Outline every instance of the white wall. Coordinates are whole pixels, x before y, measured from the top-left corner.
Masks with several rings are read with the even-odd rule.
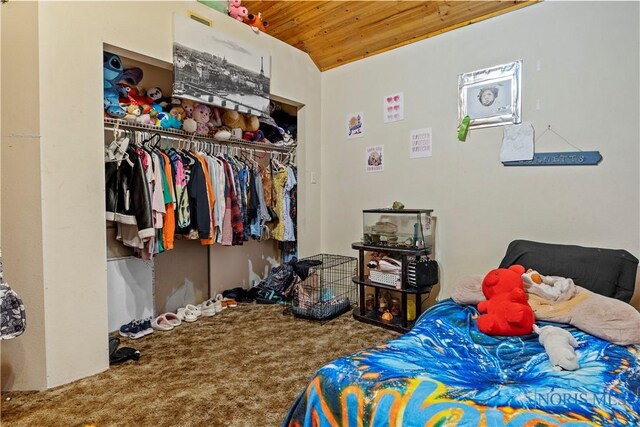
[[[360,239],[362,226],[361,209],[388,206],[396,199],[411,208],[433,208],[438,218],[438,246],[443,275],[443,296],[448,296],[452,284],[460,275],[485,272],[498,265],[510,240],[520,239],[626,249],[638,257],[640,251],[639,170],[639,4],[635,2],[544,2],[323,73],[322,78],[322,173],[322,244],[323,252],[353,254],[349,244]],[[523,120],[531,122],[539,135],[548,125],[581,150],[599,150],[605,159],[597,166],[571,167],[505,167],[498,161],[503,129],[499,127],[471,131],[466,142],[457,142],[457,75],[519,59],[524,61],[522,77]],[[433,158],[409,159],[408,140],[410,130],[425,127],[433,128]],[[397,92],[405,92],[405,120],[384,125],[382,118],[382,97]],[[367,174],[364,170],[364,147],[385,144],[385,172]],[[347,140],[344,134],[346,114],[361,111],[366,115],[366,137]],[[572,151],[576,150],[548,132],[537,145],[536,151]]]
[[[3,205],[3,250],[23,253],[27,261],[31,244],[42,245],[42,260],[35,265],[44,272],[40,280],[28,280],[31,274],[27,266],[6,263],[6,269],[17,291],[24,293],[32,332],[47,335],[36,343],[19,340],[3,343],[3,367],[12,371],[14,376],[11,384],[2,388],[29,389],[55,386],[108,369],[107,334],[108,330],[104,212],[104,181],[102,119],[102,50],[105,43],[167,62],[172,62],[173,12],[186,13],[189,9],[213,19],[215,27],[237,40],[269,52],[272,56],[272,94],[304,104],[301,111],[299,159],[301,196],[299,202],[300,252],[307,255],[320,249],[320,185],[307,186],[307,173],[320,170],[320,73],[307,55],[264,34],[256,34],[247,26],[195,2],[42,2],[31,6],[36,14],[21,23],[30,36],[37,38],[37,49],[28,51],[36,55],[38,85],[24,87],[16,71],[13,81],[6,78],[7,62],[3,60],[3,85],[21,88],[20,98],[39,101],[39,108],[24,110],[39,116],[41,161],[32,165],[33,174],[39,178],[42,208],[41,233],[36,232],[32,243],[14,239],[8,246],[5,233],[20,221],[19,215],[7,216],[18,209],[29,210],[31,205]],[[3,6],[3,23],[15,21],[30,3],[10,2]],[[26,353],[35,359],[33,366],[45,367],[46,375],[22,365],[19,358]],[[3,32],[1,53],[17,42],[10,32]],[[29,289],[44,296],[43,307],[30,297]],[[3,149],[3,174],[6,157]]]

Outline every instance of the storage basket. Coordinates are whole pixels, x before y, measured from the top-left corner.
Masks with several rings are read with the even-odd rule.
[[[372,269],[371,268],[369,277],[372,282],[387,285],[393,287],[399,287],[400,285],[401,276],[398,274],[388,273]]]

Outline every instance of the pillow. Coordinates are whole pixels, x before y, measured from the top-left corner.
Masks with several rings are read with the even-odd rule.
[[[635,278],[638,265],[638,259],[625,250],[593,248],[569,245],[542,243],[524,240],[515,240],[509,244],[507,251],[500,265],[501,268],[506,268],[514,264],[519,264],[527,268],[531,268],[545,275],[566,277],[574,279],[575,284],[601,295],[614,298],[628,303],[633,295],[635,284]]]

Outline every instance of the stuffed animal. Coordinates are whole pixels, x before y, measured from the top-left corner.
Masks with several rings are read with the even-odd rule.
[[[267,21],[263,21],[260,12],[257,15],[249,13],[243,20],[245,23],[258,31],[266,32],[266,28],[269,25]]]
[[[138,116],[139,118],[142,114],[141,107],[135,104],[131,104],[126,107],[126,115],[124,116],[124,120],[132,122],[137,122]]]
[[[248,15],[248,11],[246,7],[241,6],[241,0],[229,0],[228,13],[231,17],[242,22],[244,18]]]
[[[182,122],[186,117],[184,108],[180,106],[172,106],[172,107],[169,112],[169,114],[173,116],[177,119]]]
[[[168,97],[164,97],[162,91],[159,87],[153,87],[147,90],[147,95],[152,101],[154,103],[161,106],[163,110],[168,111],[170,108],[172,101],[172,99]]]
[[[531,333],[535,320],[534,314],[527,300],[521,276],[525,271],[521,265],[513,265],[507,269],[503,268],[494,269],[485,276],[482,283],[482,290],[487,300],[479,303],[478,307],[479,313],[484,313],[478,319],[478,329],[489,335],[519,336]]]
[[[161,112],[157,116],[155,125],[164,128],[172,128],[179,129],[182,127],[182,123],[174,116],[168,113]]]
[[[574,349],[578,347],[578,343],[569,331],[555,326],[545,326],[541,328],[534,325],[533,329],[539,336],[539,342],[543,345],[552,365],[554,370],[569,370],[571,371],[579,369],[579,364],[577,356]]]
[[[116,118],[122,118],[126,115],[126,111],[119,105],[119,99],[121,95],[126,95],[121,88],[117,85],[120,81],[124,73],[124,67],[119,56],[108,52],[103,52],[103,80],[104,92],[103,99],[104,109],[107,115]]]
[[[211,112],[210,108],[206,105],[202,104],[196,104],[193,112],[192,117],[197,123],[197,128],[196,133],[200,135],[208,135],[210,129],[208,124],[210,119]]]
[[[244,115],[234,110],[226,110],[222,116],[222,123],[226,126],[232,129],[240,129],[243,131],[255,132],[255,131],[259,130],[260,124],[258,117],[254,115]]]
[[[556,298],[563,294],[571,285],[573,283],[572,279],[565,278],[557,276],[544,276],[532,269],[528,269],[522,276],[522,277],[526,290],[533,286],[537,287],[545,293]]]
[[[198,123],[192,118],[186,118],[183,122],[183,130],[186,132],[190,133],[194,133],[196,132],[198,127]]]
[[[184,100],[180,100],[180,106],[184,109],[186,117],[188,118],[192,118],[192,116],[195,106],[195,102],[191,100],[183,99]]]
[[[211,107],[211,115],[209,123],[209,126],[211,129],[220,127],[222,126],[222,122],[221,118],[220,111],[217,107],[213,107],[212,109]]]
[[[152,118],[150,114],[146,113],[145,113],[136,118],[135,122],[139,124],[150,125],[154,125],[156,121]]]

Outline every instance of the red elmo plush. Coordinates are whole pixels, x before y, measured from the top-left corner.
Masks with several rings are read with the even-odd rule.
[[[515,264],[507,269],[501,268],[490,271],[483,280],[482,286],[483,292],[487,300],[478,303],[478,309],[482,314],[478,319],[478,329],[489,335],[517,336],[532,333],[535,317],[526,297],[521,276],[525,271],[524,267]]]

